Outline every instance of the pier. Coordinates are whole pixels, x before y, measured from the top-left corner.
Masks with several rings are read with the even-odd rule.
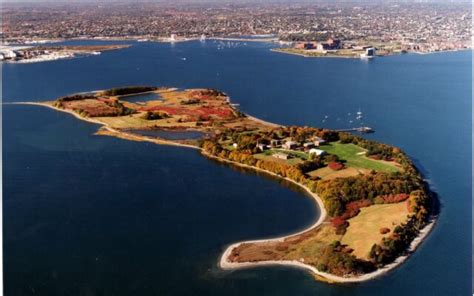
[[[354,132],[367,133],[371,133],[375,132],[372,128],[367,126],[362,126],[364,127],[360,127],[345,129],[341,129],[335,130],[338,132]]]

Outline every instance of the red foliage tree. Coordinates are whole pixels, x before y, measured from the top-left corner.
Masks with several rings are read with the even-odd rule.
[[[329,168],[333,170],[340,170],[344,168],[344,165],[342,163],[338,162],[330,162],[328,165]]]

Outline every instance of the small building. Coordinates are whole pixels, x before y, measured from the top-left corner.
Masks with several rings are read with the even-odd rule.
[[[366,56],[375,56],[376,51],[375,48],[371,47],[367,48],[366,48],[365,52]]]
[[[272,156],[279,159],[283,159],[286,160],[290,158],[290,155],[284,153],[278,152],[273,154],[272,155]]]
[[[323,139],[318,137],[315,137],[314,142],[313,142],[315,146],[319,147],[320,146],[326,144],[326,140]]]
[[[308,43],[304,43],[303,48],[306,50],[311,50],[316,48],[314,43],[310,42],[306,42]]]
[[[263,152],[264,151],[269,149],[268,145],[262,143],[258,143],[260,144],[257,144],[257,148],[261,151]]]
[[[364,47],[365,52],[361,54],[361,58],[373,58],[375,56],[376,52],[375,48],[373,47]]]
[[[319,51],[323,51],[327,49],[327,45],[326,47],[324,43],[318,43],[317,46],[316,50],[317,49]]]
[[[287,141],[281,146],[285,149],[290,150],[294,149],[298,146],[297,142],[289,140],[290,141]]]
[[[4,58],[7,59],[14,59],[18,56],[17,55],[13,50],[9,50],[5,52],[4,53]]]
[[[309,150],[309,154],[315,154],[316,156],[320,156],[325,154],[325,151],[323,150],[318,149],[314,148],[313,148]]]
[[[270,142],[270,146],[273,147],[277,147],[281,145],[281,141],[277,139],[272,139]]]
[[[341,47],[341,43],[340,39],[330,38],[329,37],[326,43],[328,45],[329,49],[340,49]]]
[[[298,42],[295,46],[296,49],[300,49],[309,50],[316,49],[316,43],[314,42]]]

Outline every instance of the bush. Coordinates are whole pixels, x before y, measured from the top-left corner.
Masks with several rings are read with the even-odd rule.
[[[130,87],[114,88],[107,90],[103,91],[102,94],[106,96],[116,96],[133,94],[152,91],[159,89],[157,87],[141,86],[132,86]]]
[[[329,168],[333,170],[340,170],[344,168],[344,165],[342,163],[338,162],[330,162],[328,165]]]

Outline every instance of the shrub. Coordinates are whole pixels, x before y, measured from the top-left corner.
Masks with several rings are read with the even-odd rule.
[[[344,168],[344,165],[342,163],[338,162],[330,162],[328,165],[329,168],[333,170],[340,170]]]
[[[157,90],[158,89],[157,87],[139,86],[132,86],[130,87],[114,88],[107,90],[103,91],[102,95],[109,96],[113,96],[126,95],[139,93]]]

